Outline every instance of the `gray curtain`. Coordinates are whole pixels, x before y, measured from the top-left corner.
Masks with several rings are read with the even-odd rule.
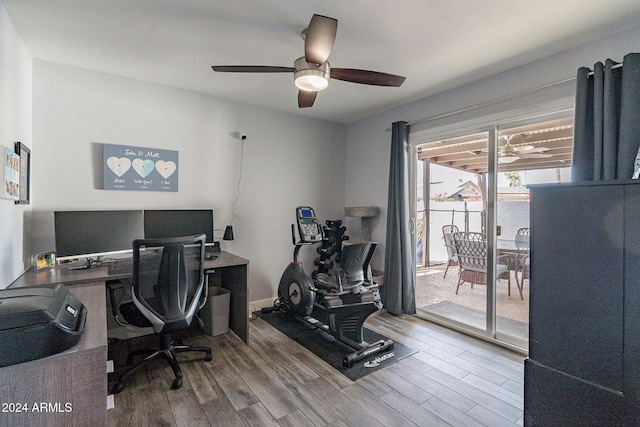
[[[634,165],[640,143],[640,54],[633,53],[625,56],[623,60],[623,66],[615,68],[616,63],[609,59],[604,64],[600,63],[595,64],[593,74],[587,67],[580,68],[577,73],[573,152],[571,181],[582,181],[618,179],[631,179],[634,173]]]
[[[409,163],[412,159],[409,141],[409,125],[405,122],[394,122],[392,128],[391,152],[390,161],[386,241],[384,283],[382,290],[382,300],[387,311],[394,314],[416,314],[415,293],[415,261],[412,249],[412,239],[409,225],[411,216],[409,198]]]

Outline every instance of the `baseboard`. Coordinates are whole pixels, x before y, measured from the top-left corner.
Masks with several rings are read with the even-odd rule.
[[[276,298],[274,297],[275,298],[271,298],[255,301],[253,301],[249,303],[249,317],[252,321],[254,319],[254,315],[253,313],[262,309],[263,308],[272,307]]]

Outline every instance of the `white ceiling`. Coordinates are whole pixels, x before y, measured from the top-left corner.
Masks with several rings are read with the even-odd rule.
[[[27,47],[35,58],[186,89],[228,99],[341,123],[350,123],[373,114],[495,74],[638,25],[640,21],[640,2],[635,0],[434,0],[56,0],[2,0]],[[293,66],[293,61],[304,54],[304,43],[300,35],[314,13],[336,18],[339,22],[336,41],[328,62],[335,67],[368,69],[407,76],[402,88],[375,87],[331,80],[329,88],[319,94],[313,108],[297,109],[297,92],[290,74],[259,74],[213,73],[211,65],[252,65]]]

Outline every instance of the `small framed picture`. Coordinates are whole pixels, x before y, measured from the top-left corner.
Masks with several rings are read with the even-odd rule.
[[[19,171],[19,198],[14,202],[17,204],[30,204],[30,190],[31,184],[30,180],[31,162],[31,152],[29,148],[21,142],[15,142],[15,152],[19,157],[20,166]]]
[[[46,268],[56,266],[56,252],[47,252],[38,254],[37,259],[36,269],[38,270]]]
[[[20,158],[11,148],[4,146],[0,146],[0,150],[2,151],[3,161],[2,168],[0,171],[0,178],[2,178],[2,185],[0,191],[0,198],[17,201],[19,198],[19,186]]]

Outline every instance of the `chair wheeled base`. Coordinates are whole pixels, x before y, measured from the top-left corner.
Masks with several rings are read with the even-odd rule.
[[[176,357],[176,353],[191,351],[205,352],[204,361],[212,361],[212,349],[208,347],[194,346],[188,346],[173,341],[170,334],[161,335],[160,348],[134,350],[127,355],[127,365],[133,364],[135,356],[146,355],[145,358],[119,377],[119,378],[112,388],[112,393],[116,394],[122,392],[125,386],[125,382],[137,371],[156,359],[163,357],[169,364],[173,371],[175,378],[172,384],[172,389],[179,389],[182,385],[182,371]]]

